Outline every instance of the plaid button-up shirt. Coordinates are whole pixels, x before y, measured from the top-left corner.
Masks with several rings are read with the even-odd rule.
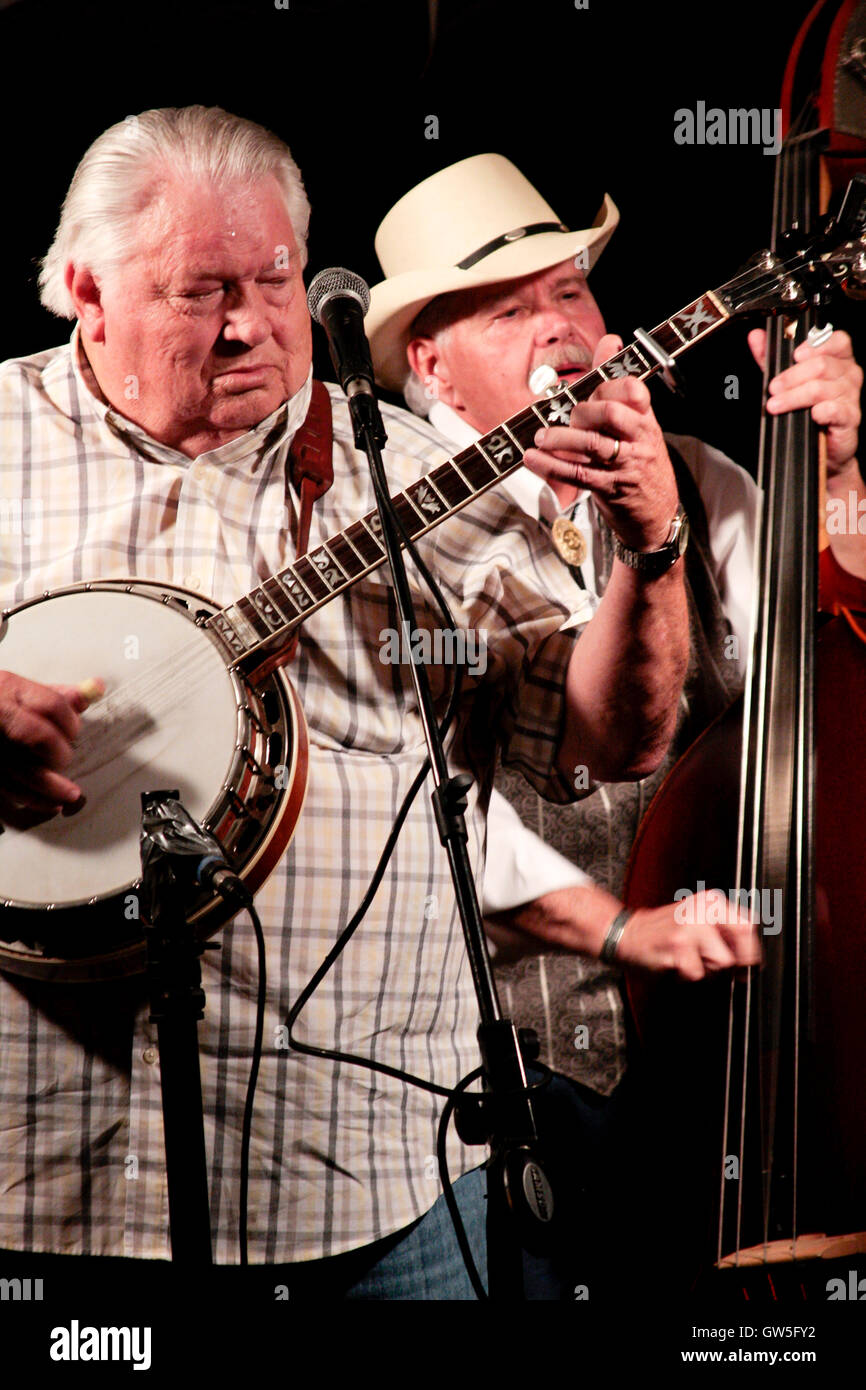
[[[440,1194],[434,1147],[441,1098],[364,1069],[297,1054],[285,1049],[285,1015],[358,903],[425,748],[408,670],[383,660],[383,632],[398,626],[389,582],[381,568],[306,621],[292,674],[311,732],[307,801],[293,843],[256,897],[269,953],[265,1043],[253,1126],[249,1212],[250,1260],[276,1263],[338,1254],[403,1228],[425,1212]],[[155,441],[92,393],[85,379],[73,344],[0,366],[1,523],[0,600],[4,608],[67,583],[129,575],[188,586],[226,604],[293,560],[296,515],[284,474],[288,445],[307,409],[309,385],[257,429],[194,460]],[[47,983],[0,975],[0,1247],[164,1259],[170,1254],[158,1052],[141,980],[83,985]],[[451,769],[476,775],[468,816],[470,854],[479,871],[484,851],[484,807],[498,741],[539,790],[561,800],[567,796],[554,766],[563,713],[563,678],[575,639],[574,593],[538,526],[494,492],[476,500],[420,543],[451,604],[457,624],[483,640],[484,661],[468,674],[449,751]],[[370,1056],[449,1086],[478,1063],[476,1004],[444,852],[439,843],[427,784],[414,802],[391,864],[363,924],[298,1021],[298,1033],[308,1041]],[[202,961],[207,1013],[199,1028],[215,1259],[236,1262],[241,1123],[254,1033],[257,959],[251,930],[240,916]],[[333,387],[335,483],[314,513],[310,549],[369,511],[375,505],[365,463],[355,451],[345,401]],[[394,490],[447,457],[430,425],[386,406],[386,465]],[[454,1175],[484,1160],[452,1137],[450,1156]],[[419,626],[442,625],[429,597],[415,587]],[[98,633],[81,634],[93,647],[93,674],[99,673]],[[448,672],[432,672],[440,704]]]

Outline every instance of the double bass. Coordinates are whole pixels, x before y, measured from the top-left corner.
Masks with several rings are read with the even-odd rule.
[[[699,1174],[686,1184],[684,1223],[699,1231],[692,1248],[680,1252],[694,1279],[702,1265],[717,1296],[753,1301],[828,1296],[834,1276],[866,1272],[866,1108],[861,1097],[866,1040],[866,624],[841,598],[819,613],[818,585],[835,571],[822,524],[824,497],[819,485],[821,440],[807,409],[780,416],[763,415],[757,480],[763,496],[757,553],[755,634],[744,695],[700,737],[669,775],[647,812],[632,852],[625,893],[629,906],[656,906],[680,896],[685,885],[723,888],[760,921],[764,963],[739,980],[676,988],[661,998],[632,996],[657,1074],[675,1078],[688,1093],[677,1102],[702,1118],[678,1131]],[[762,255],[768,269],[816,223],[834,198],[838,209],[838,190],[866,161],[866,3],[818,0],[798,35],[782,86],[785,138],[776,166],[772,249]],[[828,287],[815,280],[790,286],[790,311],[768,321],[765,384],[790,365],[799,342],[820,340],[830,314]],[[866,254],[853,256],[842,285],[853,298],[866,298]],[[722,1052],[713,1053],[712,1033],[726,1040]]]

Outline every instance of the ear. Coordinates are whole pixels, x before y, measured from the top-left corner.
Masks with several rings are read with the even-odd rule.
[[[67,288],[72,298],[76,314],[87,337],[94,343],[103,343],[105,339],[105,324],[100,285],[89,269],[77,266],[71,262],[67,265],[64,277]]]
[[[407,347],[407,357],[410,366],[433,399],[437,399],[450,406],[455,405],[455,394],[448,368],[447,360],[442,348],[433,337],[419,337],[410,341]]]

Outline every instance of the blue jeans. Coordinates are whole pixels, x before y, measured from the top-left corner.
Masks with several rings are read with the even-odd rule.
[[[351,1300],[475,1300],[476,1296],[466,1270],[444,1197],[440,1196],[432,1208],[404,1234],[399,1234],[395,1244],[346,1290],[344,1297]],[[454,1183],[454,1191],[477,1269],[486,1289],[487,1283],[486,1239],[486,1173],[477,1168]]]

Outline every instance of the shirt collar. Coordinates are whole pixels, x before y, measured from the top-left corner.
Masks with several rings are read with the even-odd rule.
[[[188,468],[194,463],[205,462],[214,466],[239,465],[252,461],[263,462],[268,455],[289,443],[306,417],[312,395],[312,365],[305,382],[298,392],[245,434],[215,449],[202,453],[195,459],[154,439],[93,391],[82,364],[83,348],[80,342],[79,324],[76,323],[70,342],[72,368],[79,386],[95,413],[113,433],[123,439],[138,452],[156,461]]]

